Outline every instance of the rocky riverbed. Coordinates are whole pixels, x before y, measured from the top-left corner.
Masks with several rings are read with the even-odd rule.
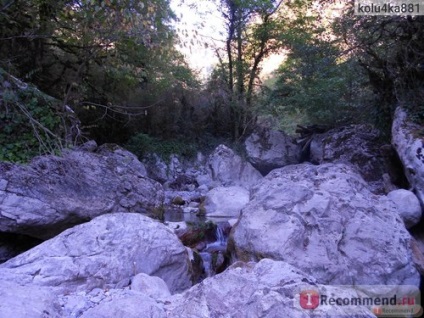
[[[301,158],[302,146],[283,133],[260,128],[246,139],[246,159],[222,144],[208,157],[201,154],[189,161],[172,155],[167,162],[153,154],[140,160],[129,152],[115,145],[97,145],[91,142],[57,156],[36,157],[29,165],[0,164],[0,317],[331,317],[376,317],[369,306],[321,306],[306,309],[301,306],[303,291],[312,289],[346,298],[365,297],[370,290],[365,285],[388,286],[379,293],[406,293],[392,286],[407,286],[416,293],[424,267],[424,242],[421,229],[423,161],[421,157],[422,140],[415,133],[417,128],[407,122],[402,110],[398,110],[393,129],[393,145],[380,145],[376,131],[369,127],[348,126],[312,136],[308,158]]]

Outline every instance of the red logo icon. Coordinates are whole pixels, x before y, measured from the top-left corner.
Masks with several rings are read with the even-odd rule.
[[[305,290],[300,293],[300,305],[303,309],[307,309],[311,310],[316,309],[319,305],[320,296],[317,290]]]
[[[383,313],[382,307],[373,307],[372,309],[372,313],[377,316],[382,315]]]

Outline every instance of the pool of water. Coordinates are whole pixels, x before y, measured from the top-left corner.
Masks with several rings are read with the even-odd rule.
[[[164,213],[164,221],[167,222],[182,222],[197,223],[202,222],[211,221],[215,223],[224,222],[235,218],[233,217],[208,217],[203,215],[199,215],[199,216],[195,213],[185,213],[181,210],[183,209],[176,208],[170,207],[172,208],[167,208]]]

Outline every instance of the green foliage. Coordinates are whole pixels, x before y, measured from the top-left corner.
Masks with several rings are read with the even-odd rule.
[[[346,49],[341,37],[337,38],[329,22],[322,17],[323,11],[318,11],[307,14],[299,9],[292,28],[282,35],[283,39],[288,46],[288,53],[287,58],[274,75],[266,82],[262,92],[261,100],[266,105],[260,112],[264,114],[269,114],[279,119],[281,128],[293,134],[297,124],[321,124],[330,126],[351,123],[369,122],[375,101],[373,93],[369,86],[366,74],[352,54]]]
[[[337,24],[338,35],[343,37],[351,50],[367,74],[369,82],[378,98],[375,111],[375,117],[379,124],[389,135],[393,113],[397,105],[401,105],[407,109],[413,119],[419,123],[424,124],[424,108],[423,104],[424,96],[424,72],[423,61],[424,45],[422,39],[424,35],[424,16],[354,16],[352,7]]]
[[[48,153],[58,153],[62,147],[62,142],[60,137],[56,133],[60,131],[62,120],[58,113],[57,108],[59,105],[58,101],[42,93],[32,86],[21,83],[24,87],[17,87],[15,83],[6,79],[10,79],[4,71],[0,70],[0,86],[8,87],[0,91],[0,161],[21,162],[26,162],[36,155]]]
[[[324,43],[303,44],[294,46],[288,58],[277,72],[277,80],[272,88],[268,93],[268,112],[279,117],[284,121],[290,118],[289,123],[292,130],[295,124],[303,124],[310,123],[330,125],[345,124],[365,120],[367,113],[365,105],[370,102],[371,94],[364,88],[366,80],[355,61],[349,58],[342,60],[336,48]],[[296,121],[292,122],[295,117]]]
[[[292,46],[296,39],[305,34],[305,29],[317,18],[306,15],[312,2],[308,0],[286,1],[255,0],[249,1],[237,1],[221,0],[221,9],[226,25],[227,38],[225,52],[219,53],[220,66],[212,75],[210,82],[213,85],[220,84],[219,90],[226,94],[226,102],[217,101],[228,109],[228,114],[220,113],[230,119],[234,140],[238,140],[252,128],[257,111],[262,106],[257,97],[258,89],[261,84],[260,74],[263,61],[272,54],[281,53],[282,49],[286,49]],[[227,127],[225,118],[223,118],[224,127]],[[223,94],[218,94],[220,99]]]
[[[61,100],[64,105],[69,105],[78,115],[86,132],[99,142],[125,142],[128,137],[138,132],[149,130],[152,108],[161,104],[163,95],[171,95],[178,91],[183,91],[198,85],[194,75],[187,66],[182,55],[174,49],[175,35],[170,24],[175,18],[167,0],[110,0],[102,1],[94,0],[70,1],[34,0],[13,1],[2,7],[0,17],[1,28],[0,33],[0,65],[16,76],[34,84],[42,91]],[[145,110],[149,110],[149,117],[145,117]]]
[[[163,140],[149,136],[149,135],[140,133],[135,136],[131,138],[126,146],[126,148],[135,154],[140,158],[148,154],[154,153],[160,156],[163,160],[168,161],[173,153],[174,154],[187,158],[191,158],[195,156],[197,152],[197,148],[195,144],[186,140]]]
[[[163,204],[161,205],[153,208],[153,209],[150,216],[151,217],[160,221],[160,222],[164,222],[165,220],[165,208]]]
[[[197,245],[200,241],[206,241],[211,238],[213,238],[216,231],[216,226],[213,222],[209,221],[204,222],[203,220],[199,222],[186,222],[189,228],[186,232],[181,238],[182,243],[186,246],[193,246]]]

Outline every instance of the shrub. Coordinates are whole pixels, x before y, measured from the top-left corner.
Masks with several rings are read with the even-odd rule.
[[[62,141],[60,137],[60,133],[63,128],[62,121],[57,110],[60,105],[58,101],[51,97],[44,94],[34,87],[24,83],[6,73],[0,69],[0,101],[0,161],[21,162],[27,162],[34,156],[47,153],[58,153],[62,147]]]
[[[173,154],[183,157],[187,158],[191,158],[195,156],[197,152],[197,148],[195,144],[187,140],[177,140],[173,139],[169,140],[165,140],[149,136],[148,134],[139,133],[130,139],[128,143],[125,146],[128,150],[132,152],[140,158],[148,154],[154,153],[161,157],[165,161],[169,160],[170,156]]]

